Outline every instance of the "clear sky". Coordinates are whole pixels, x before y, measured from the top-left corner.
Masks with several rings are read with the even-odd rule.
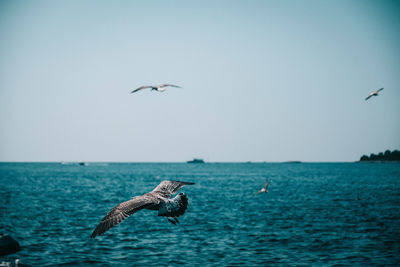
[[[71,1],[13,1],[1,0],[0,6],[0,161],[82,161],[175,162],[200,157],[208,161],[355,161],[362,155],[400,148],[400,1],[337,0],[333,1]],[[161,93],[148,90],[130,94],[137,86],[171,82],[184,88],[170,88]],[[367,94],[381,87],[385,88],[378,96],[365,101]]]

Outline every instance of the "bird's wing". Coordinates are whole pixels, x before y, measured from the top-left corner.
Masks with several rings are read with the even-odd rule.
[[[159,200],[147,194],[135,197],[128,201],[121,203],[116,206],[103,218],[99,224],[92,233],[91,238],[93,238],[98,235],[100,235],[121,222],[128,217],[138,211],[150,205],[158,204]]]
[[[367,100],[373,96],[372,92],[371,94],[366,97],[365,100]]]
[[[258,191],[253,195],[255,195],[259,194],[263,192],[264,191],[260,190]]]
[[[161,195],[166,198],[168,198],[173,194],[174,194],[179,191],[179,189],[186,185],[192,185],[195,183],[189,182],[173,181],[169,181],[165,180],[167,181],[163,181],[151,192],[153,193]]]
[[[267,179],[266,182],[264,186],[264,190],[265,188],[267,190],[269,183],[269,182]]]
[[[181,87],[176,85],[170,84],[162,84],[158,86],[161,87],[165,87],[169,86],[172,87],[181,88]]]
[[[381,88],[376,91],[377,93],[383,90],[385,88]]]
[[[152,86],[142,86],[130,92],[133,93],[134,93],[143,89],[150,88],[152,88]]]

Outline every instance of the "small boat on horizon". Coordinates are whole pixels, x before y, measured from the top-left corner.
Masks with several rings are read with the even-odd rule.
[[[188,163],[205,163],[203,159],[194,158],[193,160],[189,161],[186,162]]]
[[[63,161],[62,160],[61,165],[75,165],[86,166],[89,164],[86,162],[69,162]]]

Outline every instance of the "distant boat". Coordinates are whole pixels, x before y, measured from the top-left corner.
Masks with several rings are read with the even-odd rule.
[[[67,162],[63,161],[62,160],[61,165],[75,165],[86,166],[89,164],[86,162]]]
[[[194,158],[193,160],[189,161],[186,162],[188,163],[205,163],[203,159]]]

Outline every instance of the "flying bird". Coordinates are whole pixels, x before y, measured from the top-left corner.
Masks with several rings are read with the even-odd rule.
[[[378,96],[378,92],[382,91],[384,88],[381,88],[377,90],[376,91],[369,94],[365,99],[366,100],[367,100],[373,96]]]
[[[269,184],[268,179],[267,179],[263,188],[257,192],[256,191],[255,195],[260,193],[267,192],[268,192],[268,186]]]
[[[134,93],[144,89],[151,88],[151,90],[155,90],[159,92],[162,92],[166,90],[165,87],[169,87],[168,86],[172,87],[181,88],[181,87],[176,85],[170,84],[159,84],[161,85],[146,86],[142,86],[130,92],[133,93]]]
[[[140,196],[136,196],[131,199],[116,206],[104,217],[92,233],[91,238],[102,234],[111,228],[118,224],[131,215],[142,209],[158,210],[158,216],[165,216],[169,221],[175,225],[179,222],[177,218],[185,213],[188,205],[188,198],[183,192],[170,199],[170,195],[177,193],[179,189],[186,185],[191,185],[195,184],[191,182],[171,181],[163,181],[152,191]]]

